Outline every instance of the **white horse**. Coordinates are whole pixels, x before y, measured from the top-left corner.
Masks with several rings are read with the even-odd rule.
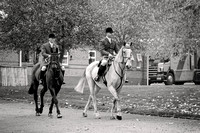
[[[88,101],[84,109],[83,114],[84,117],[87,117],[87,111],[89,106],[91,102],[91,100],[93,101],[94,113],[96,118],[100,119],[101,118],[99,113],[97,110],[96,96],[99,91],[102,87],[107,87],[108,89],[114,97],[114,99],[111,111],[111,119],[115,119],[113,112],[117,107],[117,113],[116,118],[119,120],[123,119],[122,118],[121,108],[119,94],[121,90],[124,83],[124,79],[125,71],[126,67],[128,69],[132,67],[132,62],[133,58],[132,51],[130,48],[131,47],[122,46],[111,65],[107,72],[105,76],[105,80],[107,81],[107,85],[103,83],[104,81],[102,77],[99,82],[94,81],[94,78],[97,76],[98,68],[99,61],[96,61],[92,63],[88,66],[84,72],[83,76],[79,81],[75,89],[78,92],[83,93],[86,81],[87,80],[90,91],[90,95],[89,96]]]

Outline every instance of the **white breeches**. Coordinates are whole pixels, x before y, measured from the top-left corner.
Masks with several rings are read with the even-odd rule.
[[[106,66],[108,62],[108,59],[104,58],[103,58],[101,62],[102,67],[103,66]]]

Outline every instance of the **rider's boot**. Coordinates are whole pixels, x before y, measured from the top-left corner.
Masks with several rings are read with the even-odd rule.
[[[64,80],[64,78],[65,70],[62,70],[63,78]],[[61,84],[66,84],[63,79],[63,83]]]
[[[106,66],[104,66],[100,65],[97,75],[94,79],[97,83],[98,82],[105,71],[106,70]]]
[[[44,77],[45,71],[41,71],[40,76],[40,78],[39,83],[42,84],[43,84]]]

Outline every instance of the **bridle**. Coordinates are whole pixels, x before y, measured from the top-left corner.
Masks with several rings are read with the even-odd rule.
[[[58,60],[59,60],[58,54],[51,54],[51,55],[48,65],[48,69],[51,69],[49,68],[53,69],[57,70],[62,68],[61,67]]]
[[[125,73],[125,70],[124,72],[126,65],[127,61],[131,60],[131,55],[130,57],[124,56],[124,47],[122,50],[122,55],[123,59],[122,62],[118,62],[114,60],[112,63],[113,63],[113,66],[116,73],[120,78],[120,84],[117,88],[117,89],[122,85],[122,81],[124,77]],[[117,71],[115,64],[119,64],[118,65],[120,69],[121,73]],[[121,64],[123,65],[120,65]],[[124,67],[121,67],[122,66]]]

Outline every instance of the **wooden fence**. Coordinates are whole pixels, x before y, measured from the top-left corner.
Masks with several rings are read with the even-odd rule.
[[[28,84],[27,68],[25,67],[9,66],[0,66],[0,86],[27,86]]]

